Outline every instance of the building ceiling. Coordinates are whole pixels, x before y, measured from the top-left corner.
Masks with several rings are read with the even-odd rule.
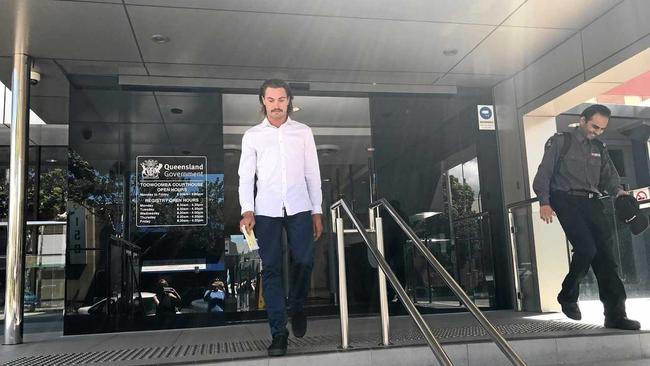
[[[569,8],[563,0],[415,0],[404,3],[385,0],[361,0],[344,2],[279,0],[274,2],[191,0],[128,0],[120,1],[0,0],[0,56],[13,56],[15,29],[23,24],[28,30],[27,53],[38,59],[37,64],[53,61],[62,73],[71,74],[130,75],[176,78],[211,78],[258,81],[275,76],[298,82],[315,82],[345,84],[362,84],[370,92],[373,85],[440,85],[489,87],[520,70],[614,6],[622,0],[573,0]],[[155,33],[167,36],[170,41],[161,45],[150,40]],[[6,66],[1,78],[7,84]]]
[[[260,119],[256,90],[262,80],[274,77],[301,84],[295,103],[301,109],[294,117],[309,124],[314,130],[323,178],[334,183],[347,174],[363,182],[371,139],[368,94],[373,92],[462,94],[465,87],[488,89],[514,75],[623,1],[615,0],[557,0],[354,0],[350,1],[132,0],[0,0],[0,81],[10,87],[13,54],[22,29],[27,30],[23,50],[35,59],[34,68],[41,73],[41,82],[31,89],[31,107],[48,125],[30,126],[30,143],[42,145],[67,145],[73,138],[78,153],[94,161],[100,171],[112,170],[124,155],[124,137],[130,140],[130,155],[208,155],[223,147],[227,192],[236,192],[237,146],[245,129]],[[442,120],[452,120],[459,109],[452,98],[436,107]],[[0,130],[0,145],[9,143],[8,119],[4,116]],[[83,85],[83,98],[70,99],[70,92]],[[153,42],[153,35],[168,37],[168,43]],[[170,88],[187,92],[150,91]],[[184,110],[180,115],[171,112],[172,107]]]
[[[369,145],[367,98],[336,98],[322,95],[351,91],[363,95],[374,92],[453,93],[459,88],[489,88],[518,72],[618,4],[623,0],[572,0],[568,7],[565,0],[415,0],[404,2],[385,0],[330,1],[277,0],[273,2],[229,0],[0,0],[0,80],[9,86],[17,33],[26,28],[26,52],[35,58],[35,67],[42,75],[39,85],[31,89],[31,106],[47,124],[67,124],[73,111],[78,123],[103,123],[95,128],[111,131],[110,122],[129,130],[133,136],[147,136],[163,125],[168,136],[178,137],[178,146],[191,146],[193,141],[183,141],[184,131],[210,127],[221,112],[226,130],[223,144],[236,143],[244,127],[259,119],[254,88],[264,79],[277,77],[308,86],[313,98],[298,90],[297,104],[303,109],[295,115],[318,129],[317,143],[322,144],[334,139],[359,151],[358,160],[363,164],[365,147]],[[212,87],[241,91],[250,95],[223,95],[223,112],[212,102],[213,94],[192,93],[134,92],[119,116],[113,106],[120,101],[119,96],[87,90],[81,117],[78,105],[69,103],[70,87],[84,82],[89,76],[110,85],[147,86]],[[168,37],[169,41],[162,44],[152,41],[154,34]],[[174,106],[186,112],[181,116],[169,113]],[[105,141],[106,151],[110,151],[115,141]],[[125,127],[124,122],[144,125]]]

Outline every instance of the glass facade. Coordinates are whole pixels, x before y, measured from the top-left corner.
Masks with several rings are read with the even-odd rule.
[[[64,148],[33,147],[29,156],[42,162],[30,165],[28,212],[35,218],[67,222],[67,225],[33,228],[34,235],[60,246],[38,250],[28,259],[27,292],[38,292],[38,301],[65,308],[64,334],[208,326],[266,317],[259,276],[263,266],[256,252],[248,252],[238,227],[239,212],[237,171],[242,133],[262,119],[256,95],[228,93],[218,90],[125,90],[102,78],[86,78],[70,92],[68,143]],[[476,120],[476,103],[489,103],[489,97],[477,90],[463,90],[457,95],[432,96],[404,95],[297,96],[294,118],[312,127],[316,140],[322,179],[324,223],[330,223],[328,207],[338,199],[346,199],[367,226],[371,176],[375,179],[377,197],[388,197],[459,282],[481,307],[499,307],[498,273],[494,273],[494,233],[502,231],[485,196],[493,185],[479,165],[488,164],[495,149],[486,149],[494,132],[479,132]],[[387,257],[413,299],[424,312],[457,308],[459,304],[389,219],[385,219]],[[315,265],[306,309],[312,314],[335,314],[337,289],[335,239],[328,224],[316,247]],[[351,313],[366,314],[377,311],[376,265],[362,244],[347,237],[348,271]],[[50,252],[49,265],[58,264],[56,271],[41,264]],[[404,313],[400,305],[392,301],[391,313]],[[217,307],[211,305],[210,296],[224,297]],[[443,106],[453,101],[458,109],[449,112]],[[292,259],[285,248],[285,265]]]
[[[266,317],[260,279],[263,266],[257,253],[249,251],[239,230],[238,167],[242,133],[262,119],[256,95],[215,90],[127,90],[89,77],[83,85],[71,91],[67,146],[30,146],[26,208],[29,221],[48,221],[28,227],[25,310],[65,308],[65,334],[211,326]],[[346,199],[366,226],[371,195],[387,198],[474,301],[482,308],[510,308],[512,298],[507,265],[508,254],[495,131],[478,129],[476,105],[491,103],[488,91],[460,88],[456,95],[371,94],[367,95],[297,95],[294,118],[311,126],[316,140],[322,179],[325,233],[316,245],[315,264],[306,310],[313,315],[337,314],[336,238],[331,229],[328,207],[338,199]],[[463,307],[388,215],[383,215],[387,259],[411,298],[423,312],[452,311]],[[354,314],[371,314],[378,311],[377,266],[358,236],[346,237],[350,311]],[[646,237],[635,237],[612,217],[616,259],[630,297],[646,296],[647,286]],[[522,307],[531,310],[538,308],[533,252],[523,244],[529,212],[525,207],[513,210]],[[9,148],[4,145],[0,193],[0,220],[6,221]],[[632,179],[624,150],[614,149],[614,160],[625,179]],[[597,298],[597,287],[591,274],[582,286],[582,299]],[[392,290],[388,289],[392,315],[405,313]],[[0,226],[2,246],[6,248],[6,228]],[[224,297],[217,307],[211,303],[211,296]],[[285,264],[292,260],[285,245]],[[285,272],[284,281],[289,285],[291,277]]]
[[[81,89],[71,93],[69,136],[69,194],[68,205],[70,240],[68,250],[65,333],[72,333],[184,326],[166,316],[158,322],[159,309],[166,304],[172,314],[204,313],[203,294],[213,280],[227,280],[224,250],[224,161],[220,93],[148,92],[113,90]],[[87,322],[88,317],[102,318],[104,322]],[[135,316],[136,322],[124,321]]]

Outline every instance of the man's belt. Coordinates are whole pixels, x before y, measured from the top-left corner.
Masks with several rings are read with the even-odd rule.
[[[570,190],[568,191],[555,191],[558,193],[587,198],[590,199],[596,199],[601,197],[601,194],[599,193],[589,191],[579,190]]]

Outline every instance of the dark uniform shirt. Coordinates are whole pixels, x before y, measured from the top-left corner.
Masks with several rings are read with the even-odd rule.
[[[589,141],[579,127],[569,132],[571,139],[571,146],[560,163],[554,177],[554,168],[564,143],[564,137],[559,134],[554,135],[547,141],[543,158],[533,182],[533,188],[541,205],[549,205],[550,191],[582,191],[598,193],[605,191],[610,194],[616,194],[620,189],[620,178],[610,158],[605,145],[601,141]],[[601,158],[601,153],[605,155]]]

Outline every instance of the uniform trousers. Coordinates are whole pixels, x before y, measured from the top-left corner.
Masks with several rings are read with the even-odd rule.
[[[282,237],[282,228],[286,231],[291,258],[289,300],[289,306],[292,312],[298,312],[303,310],[303,305],[308,293],[313,265],[313,223],[310,210],[292,215],[281,217],[273,217],[256,215],[254,230],[258,241],[259,251],[263,267],[262,274],[264,299],[272,336],[283,334],[288,335],[286,327],[287,321],[286,301],[282,275],[283,258]]]
[[[599,296],[604,306],[604,314],[607,319],[616,319],[626,316],[625,308],[626,292],[617,271],[617,266],[613,258],[612,249],[611,233],[608,220],[604,212],[604,205],[599,199],[572,195],[566,192],[556,191],[551,193],[550,203],[573,249],[573,254],[568,273],[562,284],[562,288],[558,296],[558,302],[577,302],[579,294],[579,286],[591,266],[598,282]]]

